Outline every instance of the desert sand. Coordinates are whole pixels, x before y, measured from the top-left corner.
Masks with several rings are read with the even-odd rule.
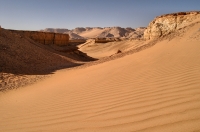
[[[97,46],[99,50],[96,55],[91,48],[95,49],[95,45],[92,40],[88,41],[85,45],[82,45],[81,50],[86,52],[93,57],[102,58],[98,61],[86,64],[76,68],[58,70],[53,72],[51,76],[39,82],[13,90],[0,93],[0,131],[5,132],[14,132],[18,131],[23,132],[48,131],[90,132],[106,131],[107,132],[160,132],[173,132],[196,132],[200,131],[200,55],[200,33],[199,29],[200,25],[198,21],[159,39],[154,42],[141,40],[139,47],[137,40],[131,41],[124,41],[125,47],[118,47],[123,42],[113,42],[109,43],[108,49],[98,44]],[[123,53],[115,54],[119,48]],[[112,53],[109,52],[109,48],[113,49]],[[141,45],[147,48],[140,48]],[[92,47],[87,48],[90,44]]]
[[[96,43],[95,44],[94,39],[88,39],[87,42],[78,46],[80,51],[81,51],[88,54],[86,55],[93,57],[93,58],[102,59],[106,57],[112,56],[118,53],[118,51],[123,52],[123,53],[126,52],[130,51],[134,49],[136,49],[145,45],[150,41],[148,41],[133,39],[123,40],[111,42],[104,44],[106,43]]]

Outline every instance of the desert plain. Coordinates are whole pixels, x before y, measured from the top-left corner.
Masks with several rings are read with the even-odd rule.
[[[28,38],[24,37],[5,29],[0,29],[0,50],[1,60],[0,69],[1,75],[0,86],[1,90],[0,95],[0,131],[5,132],[33,132],[37,131],[46,132],[54,131],[85,132],[158,132],[196,132],[200,131],[200,44],[200,11],[195,12],[177,13],[156,17],[143,32],[140,37],[132,38],[120,38],[120,40],[104,43],[95,43],[94,36],[100,29],[96,29],[91,32],[83,33],[83,38],[88,37],[85,43],[77,45],[77,49],[69,50],[65,51],[66,46],[60,54],[59,46],[52,46],[40,44]]]

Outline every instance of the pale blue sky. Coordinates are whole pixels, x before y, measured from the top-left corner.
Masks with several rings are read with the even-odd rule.
[[[72,29],[76,27],[110,27],[114,26],[129,27],[135,28],[143,26],[147,26],[149,22],[155,18],[156,16],[168,13],[183,11],[200,10],[200,0],[0,0],[0,25],[4,28],[8,29],[27,30],[38,30],[46,28],[65,28]]]

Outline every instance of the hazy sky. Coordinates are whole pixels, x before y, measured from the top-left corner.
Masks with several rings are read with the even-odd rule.
[[[76,27],[109,27],[113,26],[130,27],[137,28],[135,27],[147,26],[149,22],[155,18],[156,16],[168,13],[183,11],[200,10],[200,0],[0,0],[0,25],[4,28],[10,29],[27,30],[38,30],[46,28],[65,28],[72,29]]]

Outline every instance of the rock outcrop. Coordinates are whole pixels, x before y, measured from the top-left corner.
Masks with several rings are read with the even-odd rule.
[[[72,39],[74,40],[69,40],[69,43],[67,44],[73,45],[77,45],[82,44],[86,42],[86,39]]]
[[[27,37],[35,41],[36,42],[43,44],[48,44],[63,45],[67,45],[69,41],[69,36],[68,34],[56,33],[45,32],[33,31],[27,31],[13,30],[9,30],[13,33],[16,33],[21,35],[23,37]]]
[[[117,41],[121,41],[121,39],[119,38],[95,38],[95,43],[105,43]]]
[[[189,12],[183,12],[168,14],[162,15],[157,17],[151,22],[150,23],[147,28],[144,32],[144,39],[149,40],[150,38],[150,40],[158,38],[162,36],[164,36],[178,29],[182,28],[186,26],[196,19],[200,17],[200,11],[193,11]]]

